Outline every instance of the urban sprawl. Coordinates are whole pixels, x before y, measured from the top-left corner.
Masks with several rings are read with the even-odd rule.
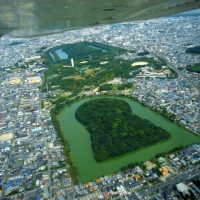
[[[186,49],[200,44],[200,14],[189,14],[178,15],[145,21],[100,26],[70,31],[63,33],[26,39],[22,38],[14,39],[6,35],[0,39],[0,85],[1,89],[0,100],[0,199],[54,199],[58,200],[71,199],[141,199],[181,199],[188,195],[200,200],[200,187],[194,180],[199,180],[200,147],[198,143],[187,147],[181,148],[141,164],[117,173],[106,175],[91,182],[74,184],[73,183],[68,170],[69,166],[67,159],[63,152],[63,147],[53,125],[50,114],[50,107],[42,108],[42,99],[46,96],[40,89],[46,67],[43,63],[43,59],[39,52],[44,46],[47,50],[65,43],[74,43],[86,41],[103,43],[130,50],[130,53],[123,54],[121,58],[126,60],[138,58],[142,54],[148,51],[152,56],[164,59],[178,75],[176,79],[163,79],[164,74],[158,74],[151,72],[147,68],[129,81],[135,85],[135,89],[128,92],[128,94],[152,109],[159,111],[166,111],[175,117],[175,121],[196,134],[200,134],[200,97],[199,93],[200,79],[200,73],[188,71],[185,66],[200,62],[200,54],[192,54],[186,53]],[[98,95],[101,93],[91,92],[84,95]],[[25,68],[15,67],[19,61]],[[119,80],[117,76],[115,81]]]

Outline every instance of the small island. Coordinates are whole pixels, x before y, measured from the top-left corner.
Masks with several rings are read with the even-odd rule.
[[[137,150],[143,147],[151,145],[160,142],[164,141],[170,138],[170,134],[163,129],[154,125],[150,121],[143,119],[138,116],[133,114],[131,108],[127,102],[123,100],[114,98],[101,98],[97,99],[94,99],[84,103],[75,111],[75,116],[78,121],[84,125],[90,134],[91,142],[95,160],[98,162],[106,160],[113,157],[118,156],[124,153]]]

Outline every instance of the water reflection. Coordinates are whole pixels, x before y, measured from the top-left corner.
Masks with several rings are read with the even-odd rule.
[[[39,34],[51,33],[63,30],[101,24],[113,23],[137,19],[146,19],[154,17],[163,16],[169,14],[200,7],[200,1],[190,0],[165,0],[167,1],[159,0],[84,0],[14,0],[0,0],[0,35],[15,30],[12,34],[16,36],[29,36]]]

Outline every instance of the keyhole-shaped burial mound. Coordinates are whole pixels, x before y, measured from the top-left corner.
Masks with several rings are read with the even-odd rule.
[[[170,134],[163,129],[154,125],[149,121],[138,116],[132,113],[131,107],[129,105],[126,101],[120,99],[110,98],[103,98],[99,99],[94,99],[84,103],[76,110],[75,115],[76,119],[82,124],[83,124],[90,134],[91,141],[94,157],[97,162],[103,161],[108,159],[128,152],[137,150],[144,147],[166,140],[170,138]]]

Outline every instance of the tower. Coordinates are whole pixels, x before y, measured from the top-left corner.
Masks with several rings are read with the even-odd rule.
[[[74,61],[72,57],[71,62],[71,67],[74,67]]]

